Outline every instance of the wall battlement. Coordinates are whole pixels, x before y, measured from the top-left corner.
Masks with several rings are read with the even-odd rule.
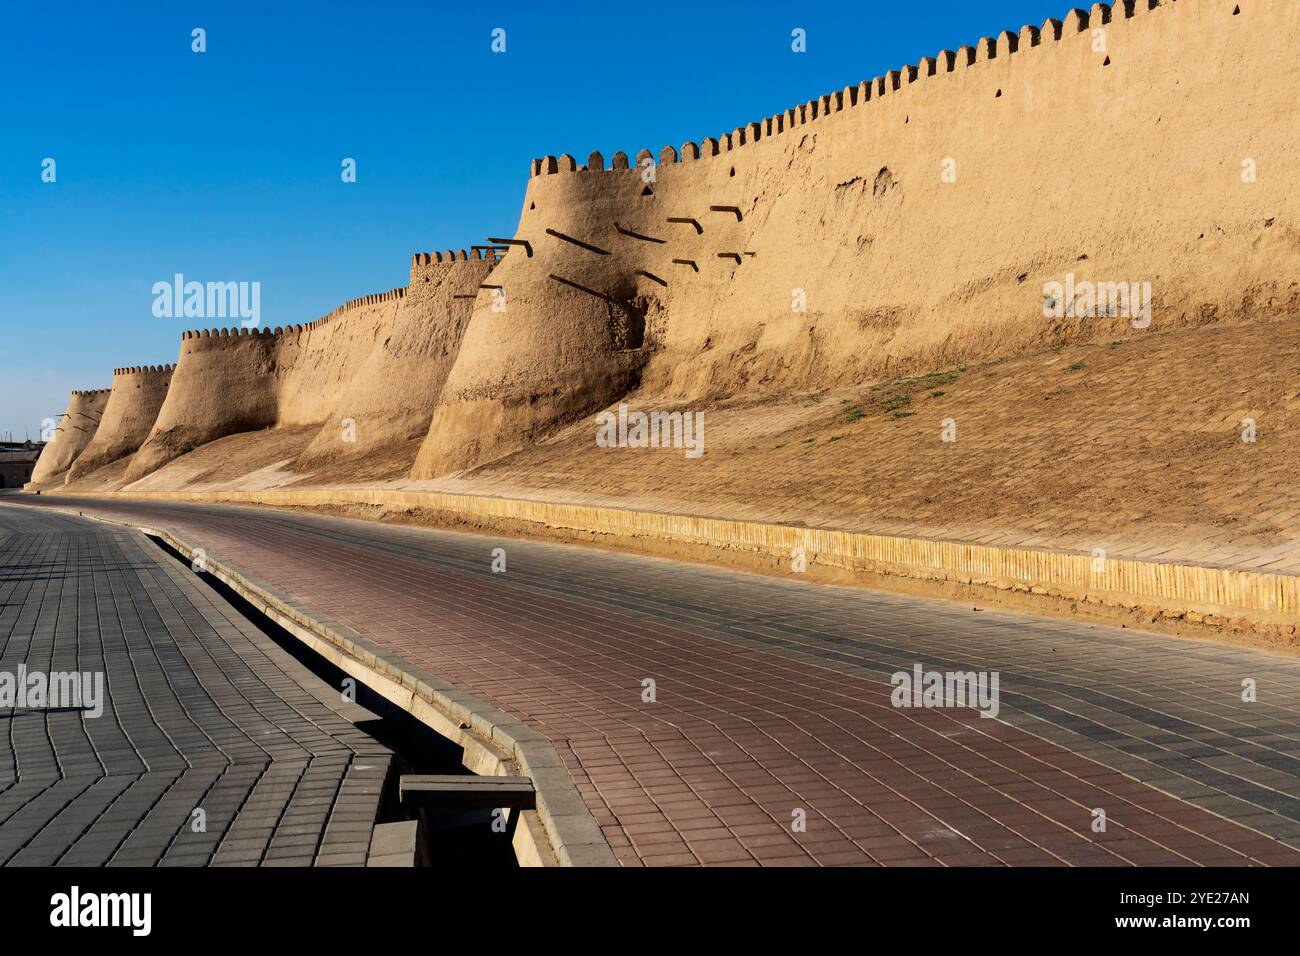
[[[415,287],[417,283],[428,282],[432,274],[449,268],[470,265],[481,267],[486,265],[488,273],[502,260],[494,249],[472,248],[468,254],[464,249],[435,252],[414,253],[411,258],[409,288]]]
[[[427,265],[433,263],[448,263],[474,261],[491,261],[498,258],[497,253],[490,249],[484,254],[483,250],[476,248],[467,254],[465,250],[447,250],[443,252],[421,253],[412,253],[412,266],[419,265]]]
[[[321,318],[311,322],[282,327],[266,327],[251,329],[245,327],[219,328],[186,331],[182,333],[182,340],[217,338],[270,338],[309,332],[325,323],[340,317],[354,310],[404,298],[408,287],[400,287],[383,293],[373,294],[349,300]]]
[[[385,292],[363,296],[346,302],[321,318],[301,327],[292,327],[299,330],[309,330],[359,308],[372,306],[404,298],[408,287],[399,287]]]
[[[89,397],[106,394],[110,392],[112,388],[100,388],[102,389],[79,390],[73,390],[71,394],[75,396],[85,397]]]
[[[204,338],[227,338],[272,336],[278,334],[270,328],[251,329],[243,327],[219,328],[187,331],[182,333],[182,340]]]
[[[175,369],[175,364],[162,365],[135,367],[130,367],[116,368],[113,373],[115,378],[120,377],[163,374],[170,375]]]
[[[607,168],[599,151],[590,152],[586,165],[579,165],[571,154],[532,159],[530,177],[569,172],[613,172],[638,169],[648,164],[668,165],[710,158],[818,121],[832,114],[860,107],[928,78],[944,76],[989,61],[1006,58],[1041,45],[1067,40],[1085,31],[1173,6],[1179,0],[1117,0],[1115,4],[1095,3],[1090,10],[1072,8],[1062,21],[1051,17],[1040,27],[1025,24],[1018,32],[1004,31],[996,37],[982,37],[975,45],[940,51],[936,56],[921,58],[919,62],[819,97],[719,136],[683,143],[679,150],[671,145],[664,146],[656,156],[643,148],[632,165],[623,151],[616,152]]]

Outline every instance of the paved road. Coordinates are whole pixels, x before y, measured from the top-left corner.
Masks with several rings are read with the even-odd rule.
[[[1300,864],[1300,661],[1260,651],[857,589],[822,586],[570,546],[494,538],[262,509],[44,497],[24,499],[24,505],[69,507],[162,527],[288,594],[302,607],[348,625],[382,646],[527,722],[552,740],[620,860],[626,864],[1103,865]],[[923,670],[999,672],[1000,712],[987,719],[968,708],[899,708],[891,704],[890,674]],[[490,570],[495,547],[506,550],[506,573]],[[1242,701],[1244,680],[1255,682],[1257,702]],[[654,680],[655,701],[643,699],[646,679]]]
[[[218,598],[188,570],[136,532],[43,510],[0,505],[0,681],[20,673],[87,673],[103,675],[102,707],[69,706],[69,700],[26,700],[27,706],[0,706],[0,865],[365,865],[383,783],[393,755],[352,723],[365,712],[347,703]]]

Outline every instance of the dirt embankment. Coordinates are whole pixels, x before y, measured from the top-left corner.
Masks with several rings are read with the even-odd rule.
[[[858,386],[702,404],[704,455],[689,459],[681,448],[598,447],[596,420],[590,416],[541,444],[449,478],[403,483],[411,487],[543,500],[568,501],[811,526],[1126,553],[1167,550],[1170,558],[1222,564],[1249,554],[1300,574],[1300,488],[1295,479],[1295,451],[1300,439],[1300,316],[1274,321],[1184,328],[1090,345],[1067,346]],[[636,393],[627,399],[632,407],[664,408],[653,396]]]

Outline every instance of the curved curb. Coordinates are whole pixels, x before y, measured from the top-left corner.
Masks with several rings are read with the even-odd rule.
[[[345,625],[304,612],[282,592],[199,549],[202,570],[226,584],[248,602],[309,647],[446,738],[465,748],[465,765],[476,772],[495,774],[519,773],[532,779],[536,792],[536,818],[542,832],[528,825],[530,813],[522,813],[519,830],[532,846],[522,847],[521,861],[545,866],[545,851],[535,845],[540,836],[561,866],[619,866],[619,862],[549,739],[512,716],[460,690],[439,677],[413,667]],[[79,515],[158,537],[193,562],[197,548],[165,529],[91,515]],[[55,508],[66,513],[76,509]]]

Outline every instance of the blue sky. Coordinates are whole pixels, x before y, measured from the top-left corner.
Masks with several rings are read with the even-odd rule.
[[[38,433],[41,419],[62,412],[71,388],[107,387],[113,366],[174,362],[184,328],[227,323],[154,317],[152,286],[180,271],[189,279],[260,281],[263,325],[312,321],[347,299],[405,284],[410,252],[467,247],[489,235],[512,235],[533,155],[650,150],[725,131],[950,47],[1066,13],[1064,0],[918,0],[850,3],[504,2],[480,5],[430,2],[171,3],[6,4],[0,14],[0,433]],[[357,160],[357,183],[340,181],[343,158]],[[791,52],[791,30],[806,30],[807,53]],[[191,52],[194,27],[206,29],[207,52]],[[491,52],[492,29],[506,30],[506,52]],[[57,182],[41,182],[42,161],[55,159]]]

